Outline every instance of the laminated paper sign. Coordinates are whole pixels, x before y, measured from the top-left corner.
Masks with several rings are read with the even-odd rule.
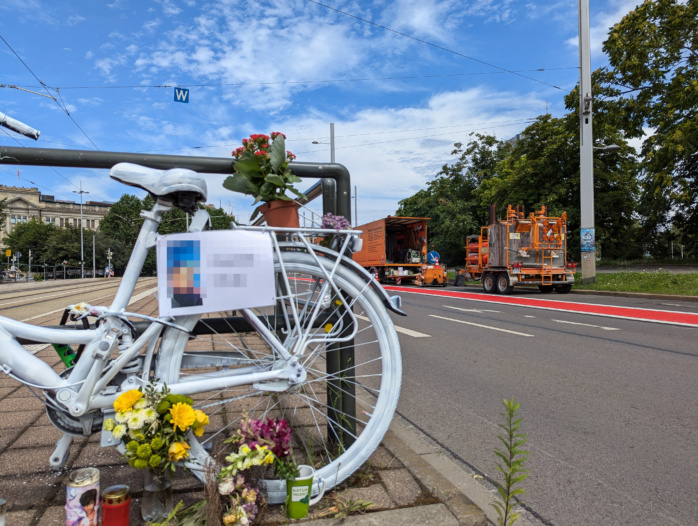
[[[171,316],[195,314],[273,305],[275,301],[274,272],[271,240],[267,234],[237,230],[221,230],[195,233],[173,234],[159,237],[157,244],[157,267],[160,316]]]

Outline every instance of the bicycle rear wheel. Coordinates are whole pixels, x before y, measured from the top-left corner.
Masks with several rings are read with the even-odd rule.
[[[307,379],[297,387],[279,392],[260,386],[249,385],[193,395],[195,406],[208,413],[211,422],[202,438],[190,434],[190,462],[203,467],[210,453],[215,457],[223,441],[237,431],[243,412],[256,419],[285,418],[293,430],[293,451],[297,463],[313,465],[329,488],[346,479],[366,461],[380,443],[392,419],[398,400],[401,381],[401,361],[398,338],[391,319],[379,297],[363,279],[345,268],[339,267],[331,280],[337,288],[332,289],[326,275],[309,253],[297,251],[283,251],[283,269],[277,257],[275,265],[278,301],[274,308],[254,309],[254,313],[286,349],[292,350],[307,372]],[[222,313],[216,313],[199,320],[212,334],[191,339],[179,330],[164,336],[156,362],[156,377],[170,385],[196,378],[203,374],[226,375],[271,370],[284,362],[259,333],[239,331],[238,320],[215,321]],[[286,497],[285,482],[268,477],[264,482],[270,503],[282,503]],[[352,342],[341,341],[354,332],[354,356],[338,367],[339,355],[350,347]],[[345,398],[356,397],[356,414],[333,401],[340,394]],[[332,261],[320,258],[326,272],[332,267]],[[193,325],[197,318],[188,317],[177,322]],[[321,315],[314,318],[311,314],[319,303]],[[227,360],[224,365],[210,366],[214,360]],[[195,475],[203,481],[203,471],[193,470]]]

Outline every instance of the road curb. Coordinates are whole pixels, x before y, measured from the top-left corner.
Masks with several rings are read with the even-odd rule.
[[[665,294],[641,293],[612,291],[582,290],[571,289],[570,293],[577,294],[582,294],[600,296],[621,297],[645,299],[651,299],[674,300],[683,301],[698,302],[698,296],[673,295]]]
[[[429,457],[438,451],[428,444],[414,431],[409,429],[396,419],[391,425],[383,440],[383,444],[413,475],[418,480],[447,506],[449,510],[456,518],[460,526],[486,526],[490,523],[485,512],[454,484],[442,472]]]

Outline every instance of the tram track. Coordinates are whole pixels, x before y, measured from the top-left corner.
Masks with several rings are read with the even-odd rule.
[[[49,287],[51,289],[60,289],[53,292],[48,292],[46,287],[29,291],[17,291],[13,294],[9,295],[3,294],[0,300],[0,314],[7,316],[18,309],[23,309],[34,306],[39,304],[48,306],[48,304],[58,302],[62,299],[73,299],[66,302],[65,306],[71,303],[75,303],[78,297],[80,301],[86,296],[96,293],[100,294],[99,299],[114,296],[120,284],[120,280],[115,280],[110,283],[92,283],[81,286],[71,286],[65,289],[61,286]],[[136,291],[146,287],[151,287],[156,278],[145,278],[145,280],[139,280]]]

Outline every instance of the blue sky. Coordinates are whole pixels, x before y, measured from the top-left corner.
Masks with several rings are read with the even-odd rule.
[[[272,0],[265,2],[226,0],[115,0],[111,3],[88,1],[1,0],[0,17],[0,111],[41,131],[40,140],[33,141],[0,127],[0,145],[227,157],[249,134],[282,131],[287,137],[287,146],[301,161],[329,162],[329,122],[335,123],[335,160],[349,168],[358,197],[358,221],[362,223],[395,213],[399,201],[423,188],[445,163],[452,162],[453,142],[467,142],[470,133],[489,133],[505,140],[520,132],[531,120],[547,111],[557,117],[564,113],[563,98],[579,80],[577,0],[451,0]],[[75,199],[81,182],[89,200],[115,201],[131,189],[109,179],[107,171],[64,168],[20,167],[20,180],[14,167],[0,164],[0,184],[34,187],[59,199]],[[592,70],[607,64],[600,47],[610,26],[622,19],[640,0],[591,0]],[[224,207],[245,223],[253,210],[250,198],[222,189],[223,175],[208,175],[209,202]],[[175,85],[190,89],[190,103],[173,102]]]

